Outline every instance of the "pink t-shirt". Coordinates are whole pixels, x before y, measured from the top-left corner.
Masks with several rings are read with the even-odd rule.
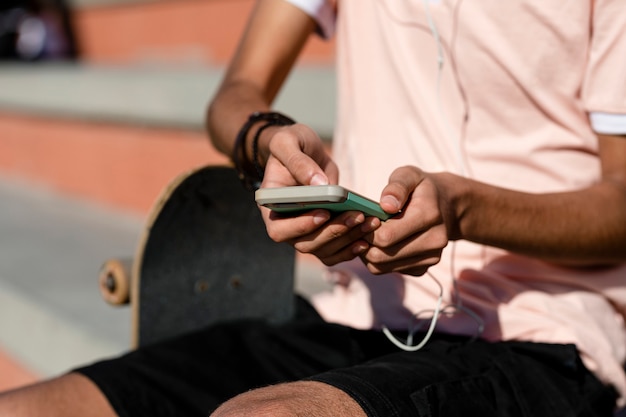
[[[555,0],[485,0],[480,2],[437,0],[340,0],[335,28],[329,0],[289,0],[317,18],[323,33],[338,32],[338,120],[332,153],[340,167],[340,183],[376,200],[392,171],[401,165],[415,165],[427,171],[452,171],[492,185],[533,193],[568,191],[586,187],[600,178],[596,133],[626,133],[626,8],[621,0],[579,0],[565,3]],[[358,260],[331,268],[334,291],[317,296],[313,302],[325,319],[360,328],[387,327],[406,330],[413,314],[434,308],[442,285],[445,303],[450,303],[454,280],[464,307],[479,315],[484,322],[483,337],[489,340],[515,340],[577,344],[586,366],[605,382],[614,385],[626,399],[626,378],[622,366],[626,358],[626,266],[592,269],[564,268],[486,246],[463,241],[448,244],[441,261],[424,276],[370,275]],[[477,331],[477,321],[467,314],[442,315],[437,324],[438,331],[472,335]]]

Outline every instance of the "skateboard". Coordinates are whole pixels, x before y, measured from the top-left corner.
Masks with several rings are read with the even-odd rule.
[[[134,257],[109,259],[102,266],[99,276],[99,288],[104,299],[114,305],[130,304],[132,309],[132,340],[135,347],[148,344],[194,330],[212,323],[243,318],[260,318],[275,322],[285,321],[292,316],[294,308],[293,279],[295,263],[295,250],[288,245],[274,242],[268,237],[252,192],[242,186],[234,169],[228,166],[208,166],[182,174],[166,186],[149,214]]]

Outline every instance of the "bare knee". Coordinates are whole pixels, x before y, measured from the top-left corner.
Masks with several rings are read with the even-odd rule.
[[[223,404],[210,417],[246,417],[250,416],[261,417],[295,417],[299,416],[318,417],[366,417],[365,413],[351,397],[344,392],[329,385],[317,382],[294,382],[257,389],[237,396]]]

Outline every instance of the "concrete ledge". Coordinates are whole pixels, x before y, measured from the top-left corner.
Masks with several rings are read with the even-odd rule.
[[[104,122],[142,124],[167,127],[200,130],[204,128],[204,115],[208,101],[213,95],[222,77],[222,68],[170,68],[147,66],[123,67],[107,67],[65,63],[27,65],[19,64],[0,64],[0,109],[48,116],[77,118]],[[302,67],[294,72],[277,100],[275,107],[302,122],[311,125],[322,137],[330,138],[334,129],[335,111],[335,79],[333,69],[324,67]]]

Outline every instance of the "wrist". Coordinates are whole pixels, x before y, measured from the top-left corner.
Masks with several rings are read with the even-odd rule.
[[[258,188],[263,178],[264,164],[268,156],[269,135],[262,135],[273,128],[294,124],[296,122],[288,117],[276,112],[256,112],[251,114],[239,131],[237,135],[232,153],[232,159],[240,179],[246,188],[250,189],[254,189]]]
[[[256,130],[259,135],[257,140],[256,153],[257,162],[259,166],[264,167],[266,165],[270,155],[270,143],[277,132],[282,129],[286,129],[286,126],[276,125],[271,125],[267,126],[261,122],[258,127],[263,129]],[[253,148],[253,142],[251,139],[251,155],[255,152]]]
[[[467,239],[468,224],[470,221],[469,215],[471,206],[471,186],[470,182],[467,178],[450,173],[444,172],[434,174],[434,180],[439,191],[440,205],[444,214],[446,224],[448,231],[448,236],[449,240]]]

